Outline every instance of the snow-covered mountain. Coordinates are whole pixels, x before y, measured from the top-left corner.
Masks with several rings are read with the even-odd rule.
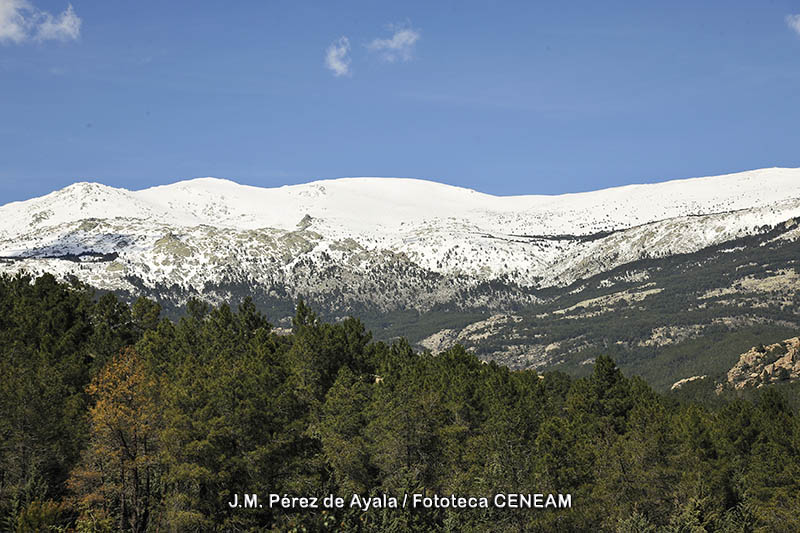
[[[441,304],[494,309],[537,301],[536,289],[568,284],[642,258],[687,253],[765,230],[800,215],[800,169],[765,169],[735,174],[621,187],[579,194],[500,197],[423,180],[386,178],[344,178],[276,188],[257,188],[215,178],[201,178],[134,192],[94,183],[78,183],[45,196],[0,206],[0,272],[52,272],[63,277],[72,276],[100,288],[133,293],[166,290],[185,296],[199,294],[222,300],[231,286],[245,286],[270,297],[290,300],[301,295],[329,308],[365,306],[384,311],[412,308],[426,310]]]

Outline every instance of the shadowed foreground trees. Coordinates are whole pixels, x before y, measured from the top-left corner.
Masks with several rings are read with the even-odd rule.
[[[248,300],[236,309],[192,303],[177,323],[159,317],[157,305],[142,299],[129,307],[108,294],[97,300],[82,287],[59,284],[49,277],[31,279],[0,277],[0,529],[12,531],[442,531],[652,531],[800,531],[800,422],[787,397],[769,387],[752,400],[722,396],[713,404],[682,402],[654,393],[641,379],[625,377],[608,357],[598,357],[592,375],[579,379],[484,364],[458,346],[437,356],[414,352],[407,342],[375,343],[357,319],[327,325],[300,303],[290,335],[279,335]],[[491,497],[497,493],[571,493],[573,507],[566,509],[372,509],[366,512],[348,507],[352,495],[401,497],[405,493]],[[281,509],[268,506],[268,494],[320,497],[333,493],[348,502],[343,509]],[[259,493],[261,508],[230,508],[232,496]]]

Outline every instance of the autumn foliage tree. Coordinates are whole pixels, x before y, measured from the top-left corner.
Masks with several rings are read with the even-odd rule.
[[[113,525],[116,530],[144,532],[153,518],[154,510],[160,499],[160,473],[157,443],[159,416],[156,400],[157,389],[155,381],[134,349],[126,348],[113,358],[91,382],[87,391],[95,402],[89,413],[91,426],[89,444],[81,463],[72,473],[68,485],[76,495],[84,523]]]

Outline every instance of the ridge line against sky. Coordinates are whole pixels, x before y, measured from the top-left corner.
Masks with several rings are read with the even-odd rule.
[[[369,182],[386,180],[388,182],[420,182],[430,185],[449,187],[496,198],[545,197],[554,198],[562,196],[568,196],[592,194],[624,189],[634,189],[644,186],[673,185],[677,183],[690,182],[695,185],[701,182],[716,181],[720,179],[760,179],[766,174],[769,179],[780,178],[781,174],[794,173],[800,178],[800,168],[771,167],[771,168],[751,169],[728,174],[696,176],[685,178],[669,179],[647,182],[635,182],[578,192],[545,194],[523,193],[512,195],[501,195],[438,181],[409,177],[365,176],[354,176],[313,179],[290,184],[274,185],[267,186],[242,182],[223,177],[207,176],[181,179],[134,189],[121,186],[112,186],[99,181],[76,181],[63,188],[50,191],[42,195],[9,202],[15,203],[38,199],[53,193],[58,193],[76,186],[86,185],[95,186],[133,193],[149,191],[153,189],[161,189],[184,186],[192,187],[205,182],[227,186],[263,189],[281,189],[286,187],[323,186],[331,182],[344,181],[360,181]],[[1,207],[8,204],[0,204]],[[800,179],[795,179],[799,183]]]
[[[225,9],[191,2],[119,4],[55,0],[0,0],[0,145],[0,204],[39,196],[77,181],[96,181],[133,190],[195,176],[218,175],[246,184],[268,187],[343,176],[411,176],[501,195],[579,192],[629,184],[723,174],[754,168],[800,166],[796,127],[800,120],[800,6],[797,2],[711,1],[700,6],[684,1],[633,7],[626,2],[567,2],[557,8],[518,1],[492,5],[477,1],[431,3],[354,1],[343,7],[324,2],[242,2]]]

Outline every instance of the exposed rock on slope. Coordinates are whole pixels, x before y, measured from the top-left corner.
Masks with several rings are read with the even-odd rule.
[[[772,383],[800,378],[800,337],[794,337],[781,342],[765,346],[758,346],[741,355],[738,362],[727,374],[727,383],[735,389],[740,389],[746,387],[759,387]]]
[[[708,376],[704,375],[700,375],[696,376],[692,376],[687,378],[684,378],[674,383],[670,388],[670,390],[674,390],[679,389],[688,383],[699,380],[705,379]]]

